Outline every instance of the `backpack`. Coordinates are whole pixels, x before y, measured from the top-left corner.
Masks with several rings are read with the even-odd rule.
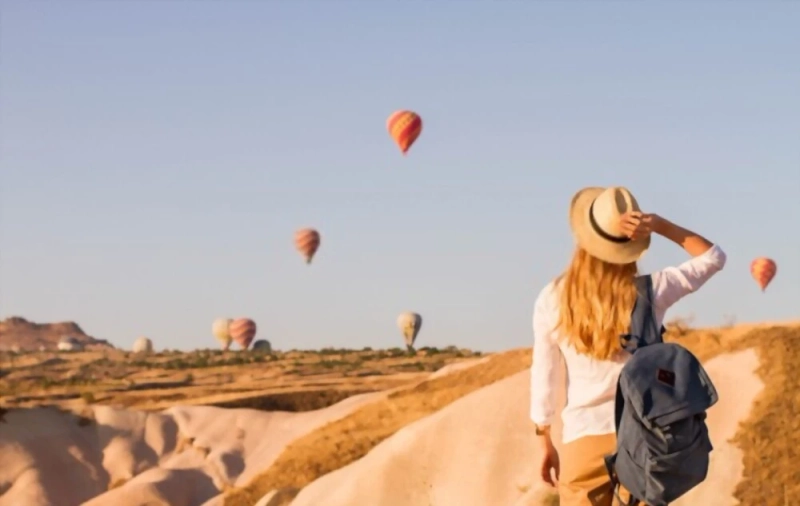
[[[709,377],[697,358],[685,348],[677,344],[663,342],[664,327],[657,328],[654,314],[652,280],[651,275],[637,277],[638,296],[633,310],[629,334],[621,337],[623,349],[632,355],[622,369],[618,380],[615,403],[616,452],[604,458],[615,495],[621,504],[625,504],[617,491],[620,484],[632,494],[628,506],[643,502],[651,506],[666,506],[703,481],[708,474],[709,454],[713,449],[705,422],[707,409],[717,402],[718,395]]]

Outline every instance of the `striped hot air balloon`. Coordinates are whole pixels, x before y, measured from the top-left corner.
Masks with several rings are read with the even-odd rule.
[[[400,110],[393,113],[387,120],[387,128],[391,136],[403,153],[404,157],[411,146],[419,136],[422,130],[422,121],[419,115],[414,112],[406,110]]]
[[[419,314],[411,312],[404,312],[399,315],[397,319],[397,324],[404,337],[404,340],[408,350],[411,351],[422,323],[422,319]]]
[[[319,248],[321,239],[318,231],[311,228],[304,228],[296,231],[294,240],[296,249],[299,251],[304,258],[307,264],[310,264],[318,248]]]
[[[777,271],[777,266],[773,259],[765,257],[760,257],[755,259],[751,262],[750,269],[751,274],[763,292],[764,292],[766,288],[774,277]]]
[[[245,318],[235,319],[230,325],[228,329],[233,340],[244,350],[248,349],[248,348],[256,334],[256,325],[253,320]]]

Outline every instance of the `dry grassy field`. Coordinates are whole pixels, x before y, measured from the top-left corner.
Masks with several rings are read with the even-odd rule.
[[[479,352],[450,347],[446,349],[422,348],[412,355],[403,349],[373,350],[324,349],[317,351],[294,351],[269,353],[210,350],[187,352],[169,351],[147,355],[111,349],[102,351],[0,353],[0,406],[5,408],[53,405],[68,408],[85,403],[113,405],[151,411],[178,405],[207,405],[288,411],[306,411],[326,407],[354,394],[384,390],[414,382],[447,365],[480,356]]]

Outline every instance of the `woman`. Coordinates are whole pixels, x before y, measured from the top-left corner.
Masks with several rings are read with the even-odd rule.
[[[540,467],[542,479],[552,486],[558,486],[561,506],[611,506],[613,497],[603,458],[615,450],[614,403],[618,376],[629,355],[620,348],[620,336],[628,331],[632,309],[637,297],[635,279],[638,274],[636,262],[649,247],[651,232],[660,235],[683,247],[692,258],[678,267],[670,267],[652,274],[656,323],[660,326],[667,309],[686,295],[695,291],[724,266],[726,258],[724,252],[704,238],[654,214],[642,214],[633,195],[623,187],[602,188],[590,187],[580,191],[573,197],[570,208],[570,225],[577,244],[572,260],[565,272],[541,291],[535,304],[533,323],[535,337],[531,373],[531,417],[535,425],[541,458]],[[555,412],[555,392],[559,389],[557,370],[563,359],[566,371],[567,402],[562,412],[563,429],[561,455],[555,449],[549,431]]]

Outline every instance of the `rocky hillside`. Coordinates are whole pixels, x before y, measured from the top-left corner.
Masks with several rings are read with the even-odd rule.
[[[37,351],[41,349],[50,350],[55,350],[60,339],[64,337],[72,337],[89,349],[114,348],[111,344],[104,340],[97,339],[88,335],[75,322],[65,322],[45,324],[34,323],[20,317],[10,317],[0,323],[0,351]]]

